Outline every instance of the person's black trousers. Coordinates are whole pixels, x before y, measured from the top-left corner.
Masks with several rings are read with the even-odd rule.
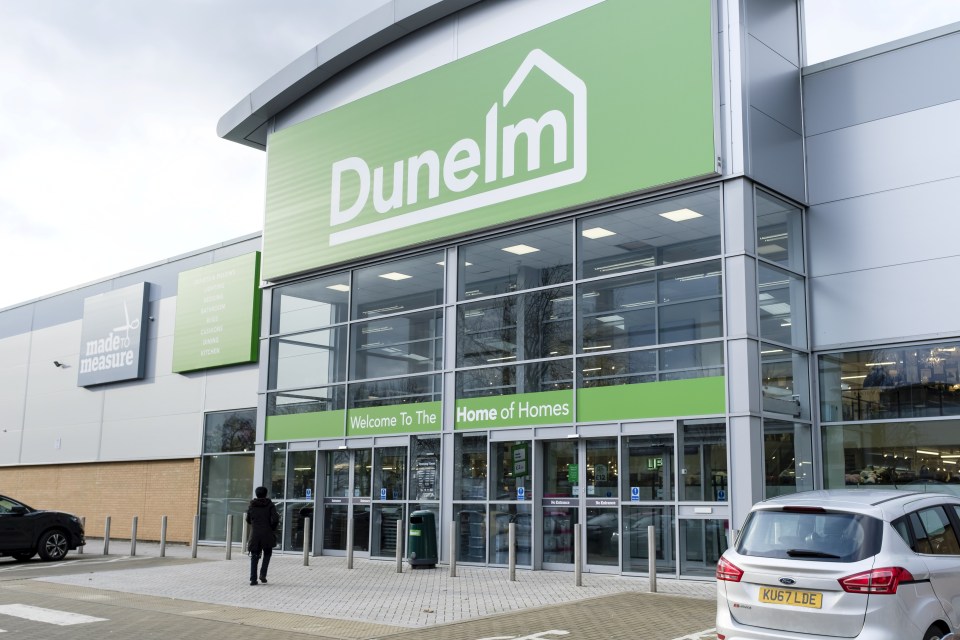
[[[261,552],[257,551],[250,554],[251,561],[250,578],[251,583],[255,582],[258,577],[258,566],[261,556]],[[259,576],[266,577],[269,565],[272,555],[272,549],[268,548],[263,550],[262,549],[263,561],[259,571]]]

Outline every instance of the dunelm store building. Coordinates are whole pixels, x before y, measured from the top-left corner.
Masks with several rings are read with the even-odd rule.
[[[655,526],[658,574],[705,579],[753,503],[766,497],[824,487],[880,486],[953,492],[960,488],[960,308],[948,278],[960,268],[954,207],[960,193],[960,82],[948,61],[960,56],[960,23],[813,66],[803,66],[802,2],[791,0],[444,0],[413,3],[393,0],[325,41],[260,86],[219,120],[220,137],[267,151],[264,231],[0,311],[0,353],[5,363],[0,401],[0,493],[87,516],[89,536],[99,535],[105,517],[141,516],[141,535],[154,536],[161,514],[171,516],[171,539],[190,540],[193,514],[200,513],[200,539],[223,544],[227,514],[241,514],[254,486],[264,483],[283,508],[282,550],[303,551],[305,517],[311,517],[313,554],[354,556],[394,558],[398,523],[420,509],[435,513],[440,561],[506,566],[508,524],[515,524],[519,567],[573,571],[575,531],[581,535],[584,572],[647,573],[648,526]]]

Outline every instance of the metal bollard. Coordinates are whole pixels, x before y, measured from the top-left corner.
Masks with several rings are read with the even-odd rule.
[[[242,551],[246,550],[248,545],[249,527],[245,517],[242,521],[241,542],[241,549]]]
[[[136,555],[137,530],[138,528],[138,516],[133,516],[131,534],[130,556],[132,557]]]
[[[165,557],[168,518],[165,514],[161,519],[160,546],[159,553],[160,557]]]
[[[197,558],[197,552],[198,542],[200,523],[200,517],[198,513],[194,518],[192,537],[191,546],[191,558]]]
[[[403,557],[403,536],[404,532],[403,527],[403,519],[401,518],[397,520],[397,526],[395,550],[396,560],[396,573],[403,573],[402,561]]]
[[[86,517],[85,519],[85,516],[80,518],[81,524],[81,528],[83,528],[84,532],[86,532],[85,523]],[[84,552],[84,546],[79,546],[77,552],[78,550],[78,554],[83,554]]]
[[[582,573],[581,550],[581,528],[578,523],[574,528],[574,552],[575,574],[575,583],[578,587],[582,586]]]
[[[110,526],[111,522],[111,518],[108,514],[105,519],[104,539],[103,548],[103,555],[108,555],[109,553]]]
[[[303,552],[303,566],[309,566],[309,556],[311,545],[311,518],[305,516],[304,521],[304,529]]]
[[[450,560],[450,577],[457,577],[457,529],[457,522],[453,521],[450,530],[450,542],[449,546]]]
[[[508,525],[508,533],[509,547],[508,551],[509,567],[509,580],[512,582],[516,581],[516,538],[515,523],[511,522]]]
[[[347,569],[353,569],[354,543],[354,524],[352,516],[347,522]]]
[[[230,560],[232,556],[232,538],[233,518],[233,514],[228,514],[226,520],[225,543],[225,559]]]
[[[656,559],[656,549],[655,528],[654,524],[647,527],[648,541],[648,560],[649,582],[649,591],[653,593],[657,592]]]

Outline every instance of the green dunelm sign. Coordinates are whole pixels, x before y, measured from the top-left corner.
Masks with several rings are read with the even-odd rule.
[[[176,322],[174,337],[173,372],[184,372],[257,361],[261,296],[259,286],[260,252],[254,252],[181,273],[178,279]]]
[[[609,0],[278,132],[269,136],[263,276],[268,280],[535,216],[577,205],[709,175],[717,172],[712,13],[711,0]]]

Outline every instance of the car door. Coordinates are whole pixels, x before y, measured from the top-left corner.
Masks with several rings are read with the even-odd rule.
[[[28,549],[31,545],[30,534],[30,524],[25,515],[13,513],[13,508],[24,506],[9,498],[0,496],[0,551],[4,552]]]
[[[957,534],[957,522],[960,522],[960,505],[936,505],[917,510],[909,515],[912,527],[917,538],[917,547],[929,569],[931,585],[949,618],[953,629],[960,629],[960,541]]]

